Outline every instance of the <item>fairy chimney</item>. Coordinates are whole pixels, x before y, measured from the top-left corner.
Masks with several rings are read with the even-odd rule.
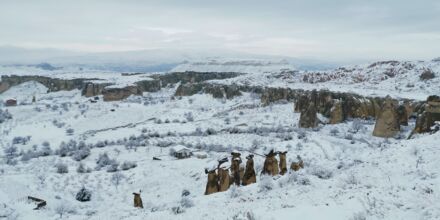
[[[243,178],[242,185],[246,186],[247,185],[254,183],[256,183],[256,175],[254,167],[254,163],[253,159],[254,155],[250,155],[245,158],[247,159],[246,166]]]

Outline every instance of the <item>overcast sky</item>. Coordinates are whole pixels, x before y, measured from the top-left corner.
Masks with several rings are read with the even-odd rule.
[[[18,46],[29,48],[56,48],[91,52],[154,49],[160,48],[209,50],[214,49],[227,49],[252,53],[337,60],[366,59],[429,59],[440,56],[440,0],[292,0],[288,1],[250,0],[173,0],[144,1],[138,0],[105,0],[100,1],[86,0],[65,1],[61,0],[40,0],[36,1],[0,0],[0,45]]]

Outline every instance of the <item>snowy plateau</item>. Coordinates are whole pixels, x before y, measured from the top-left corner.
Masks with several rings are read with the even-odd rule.
[[[373,136],[377,118],[355,113],[344,115],[340,123],[330,123],[329,115],[318,109],[316,114],[318,122],[310,128],[300,128],[301,109],[297,110],[298,96],[295,92],[290,96],[284,91],[296,91],[308,95],[314,90],[354,96],[353,100],[361,100],[365,97],[393,100],[400,104],[424,105],[429,96],[440,95],[440,59],[428,61],[386,61],[315,71],[297,70],[288,61],[220,60],[184,62],[168,72],[154,73],[126,73],[69,67],[50,69],[44,69],[33,66],[0,66],[1,83],[0,90],[0,219],[161,219],[229,219],[233,220],[308,219],[360,220],[381,219],[440,219],[440,132],[413,132],[421,112],[415,107],[407,114],[408,123],[399,125],[398,134],[386,138]],[[219,159],[228,158],[223,167],[235,167],[230,152],[241,153],[241,167],[246,168],[247,156],[252,153],[257,182],[244,186],[231,184],[227,190],[206,195],[209,172],[215,172]],[[266,154],[272,150],[276,152],[286,152],[287,172],[282,175],[264,175]],[[271,88],[290,89],[277,92],[264,93]],[[290,166],[301,162],[303,167],[295,171]],[[170,79],[169,74],[179,73],[180,78]],[[139,206],[139,195],[143,206],[134,208],[134,202]],[[235,73],[225,77],[220,73]],[[381,109],[372,114],[382,115]]]

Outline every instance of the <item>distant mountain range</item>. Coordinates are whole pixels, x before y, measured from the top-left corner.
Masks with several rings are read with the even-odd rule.
[[[168,49],[160,49],[129,51],[115,52],[85,53],[54,49],[26,49],[17,47],[5,46],[0,48],[0,65],[27,65],[48,64],[54,67],[73,67],[122,72],[156,72],[169,71],[181,64],[197,62],[207,62],[211,60],[239,60],[258,61],[256,63],[261,61],[276,62],[286,62],[291,68],[306,70],[319,70],[335,68],[341,64],[311,59],[305,59],[280,56],[258,55],[226,50],[190,50]]]

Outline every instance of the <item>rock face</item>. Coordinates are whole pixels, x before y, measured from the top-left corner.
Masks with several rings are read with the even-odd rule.
[[[332,124],[336,124],[341,123],[343,122],[345,118],[344,117],[342,101],[338,100],[335,100],[333,106],[330,110],[330,118],[329,123]]]
[[[305,108],[301,110],[301,113],[299,123],[299,127],[304,128],[312,128],[317,127],[318,123],[318,120],[315,105],[312,103],[310,103],[308,108]]]
[[[85,84],[82,90],[82,95],[86,97],[91,97],[99,95],[101,95],[105,87],[110,85],[112,84],[106,83],[101,83],[103,84],[89,82]]]
[[[376,121],[375,127],[374,128],[373,135],[379,137],[383,137],[387,138],[392,137],[398,134],[400,130],[400,127],[399,116],[397,112],[397,102],[392,100],[389,96],[385,101],[382,106],[381,111]]]
[[[431,131],[431,127],[435,124],[436,121],[440,121],[440,97],[438,96],[429,96],[426,103],[420,111],[417,118],[416,123],[416,125],[414,129],[414,133],[422,133],[429,132]]]
[[[102,90],[103,98],[104,101],[116,101],[124,99],[130,96],[131,95],[142,95],[142,91],[136,86],[126,86],[128,87],[120,88],[108,88],[108,87]]]
[[[400,125],[407,126],[408,124],[408,115],[407,108],[403,105],[399,105],[397,109],[398,118],[399,118]]]
[[[3,75],[5,76],[1,76],[0,93],[4,92],[11,87],[26,82],[30,81],[34,81],[38,82],[42,84],[48,88],[48,92],[51,92],[65,90],[82,89],[86,82],[92,80],[98,80],[94,78],[87,79],[83,78],[73,79],[63,79],[53,78],[42,76],[33,75],[25,76],[21,76],[13,75],[9,76]]]

